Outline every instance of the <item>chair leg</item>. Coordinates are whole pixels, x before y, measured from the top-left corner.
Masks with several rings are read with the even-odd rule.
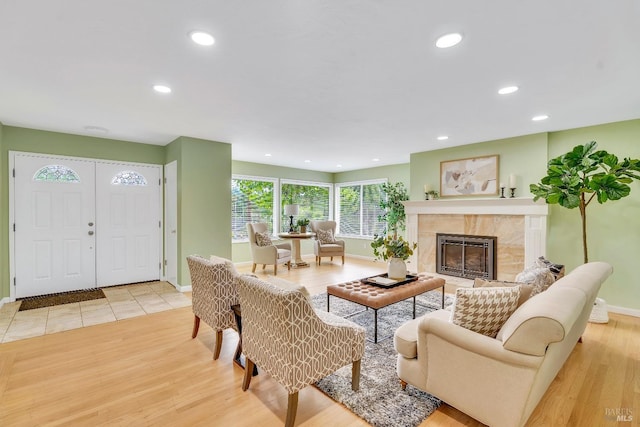
[[[252,374],[255,366],[254,362],[248,358],[245,358],[245,369],[243,381],[242,386],[242,390],[245,391],[248,389],[252,378]]]
[[[406,387],[408,383],[403,380],[400,380],[401,388],[402,390],[406,390]]]
[[[255,263],[253,263],[252,268],[252,273],[255,273],[256,268],[257,264]]]
[[[357,360],[352,363],[352,390],[354,391],[358,391],[359,389],[360,376],[361,360]]]
[[[298,392],[288,394],[288,403],[287,414],[285,423],[285,427],[293,427],[297,411],[298,399]]]
[[[221,351],[222,342],[223,338],[223,331],[221,330],[217,330],[216,333],[216,340],[214,354],[213,359],[216,360],[218,359]]]
[[[291,261],[288,261],[287,263],[288,271],[292,270],[291,269]]]
[[[274,264],[274,276],[278,275],[277,274],[277,264],[278,263]]]
[[[266,264],[263,264],[262,270],[263,269],[264,270],[266,268]]]
[[[192,334],[192,339],[196,337],[198,332],[200,323],[200,319],[199,317],[194,315],[194,322]]]
[[[331,262],[333,262],[333,256],[331,256],[330,259]]]
[[[318,259],[318,266],[322,265],[321,264],[321,256],[319,256]]]
[[[582,343],[583,341],[582,336],[580,336],[578,340],[578,343]]]
[[[342,255],[342,265],[344,265],[345,261],[345,257],[346,256]]]

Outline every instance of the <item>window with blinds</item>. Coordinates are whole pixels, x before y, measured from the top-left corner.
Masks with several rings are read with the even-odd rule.
[[[376,234],[381,234],[384,230],[384,222],[379,221],[378,217],[384,213],[380,206],[380,202],[384,194],[382,190],[382,184],[387,180],[376,180],[374,181],[367,181],[336,184],[337,192],[336,202],[338,206],[336,207],[338,227],[337,232],[341,235],[355,237],[372,237]]]
[[[294,219],[294,224],[297,219],[306,218],[310,220],[327,220],[331,218],[332,204],[331,202],[333,189],[331,184],[299,181],[281,180],[281,204],[280,208],[281,222],[282,226],[288,230],[288,226],[290,219],[284,215],[284,205],[296,204],[299,205],[299,214]]]
[[[246,227],[246,223],[257,222],[266,222],[269,226],[270,233],[276,227],[274,224],[275,197],[276,179],[244,177],[234,177],[232,180],[232,241],[246,241],[248,238]]]

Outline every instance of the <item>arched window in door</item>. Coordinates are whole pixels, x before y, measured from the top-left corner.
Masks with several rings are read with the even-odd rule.
[[[34,181],[52,182],[71,183],[79,183],[80,179],[77,173],[72,169],[62,165],[48,165],[43,167],[36,172],[33,177]]]
[[[111,182],[114,185],[140,186],[147,186],[147,181],[144,176],[134,171],[119,171],[113,178]]]

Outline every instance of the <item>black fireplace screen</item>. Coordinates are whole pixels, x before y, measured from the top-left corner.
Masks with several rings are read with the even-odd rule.
[[[495,280],[497,275],[496,250],[497,237],[488,236],[479,236],[448,234],[437,233],[436,269],[437,273],[454,276],[472,279],[478,277],[490,280]]]

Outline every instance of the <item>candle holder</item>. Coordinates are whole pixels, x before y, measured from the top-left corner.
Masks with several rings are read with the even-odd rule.
[[[424,195],[425,193],[425,200],[429,200],[429,192],[425,192]]]
[[[505,198],[504,191],[505,193],[505,188],[503,185],[501,188],[500,186],[501,193],[500,198]]]
[[[510,198],[514,198],[515,196],[515,192],[516,188],[515,187],[511,187],[513,188],[510,188]]]

